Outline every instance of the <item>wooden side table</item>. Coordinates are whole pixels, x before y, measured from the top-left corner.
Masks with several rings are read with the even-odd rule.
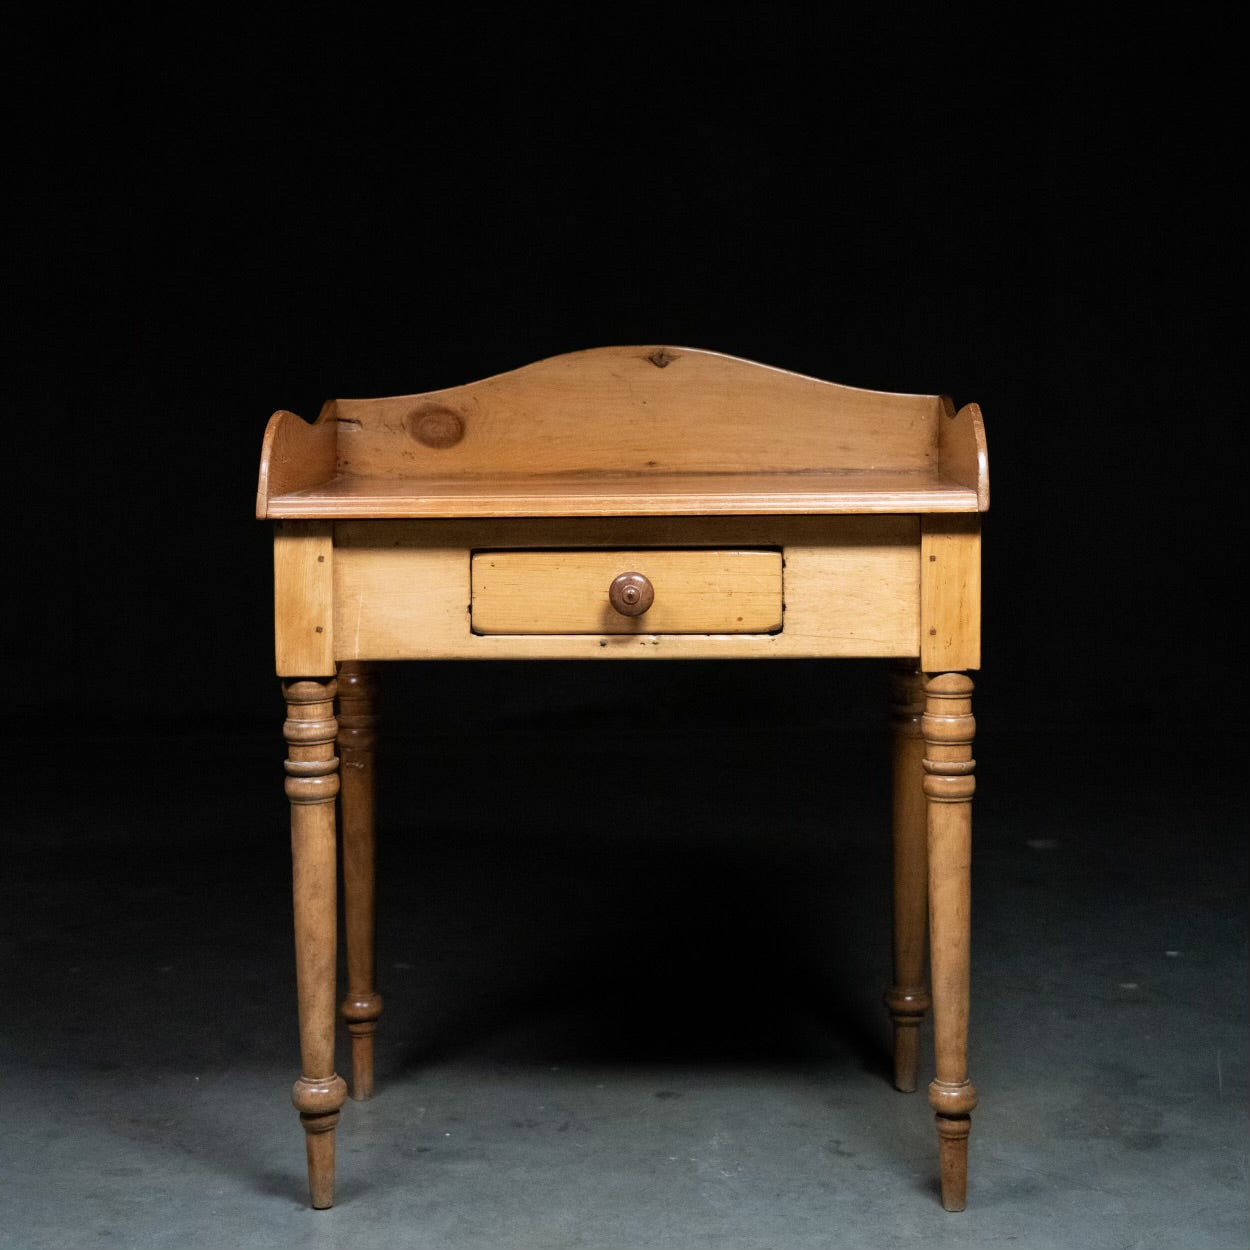
[[[604,348],[560,356],[468,385],[414,396],[328,402],[313,425],[283,410],[271,417],[263,443],[257,511],[274,522],[276,658],[285,696],[302,1073],[292,1091],[306,1134],[312,1206],[333,1204],[334,1134],[348,1086],[335,1070],[337,796],[341,796],[348,987],[340,1008],[352,1037],[352,1097],[372,1096],[374,1034],[382,1007],[374,977],[374,688],[378,661],[460,658],[666,658],[893,657],[898,660],[894,717],[894,981],[884,997],[893,1021],[896,1087],[916,1088],[918,1027],[929,1004],[923,947],[928,926],[937,1074],[928,1091],[939,1134],[942,1202],[949,1211],[964,1208],[970,1115],[977,1098],[967,1073],[971,804],[974,776],[970,670],[979,668],[980,514],[988,507],[988,470],[981,411],[940,397],[857,390],[705,351],[651,346]]]

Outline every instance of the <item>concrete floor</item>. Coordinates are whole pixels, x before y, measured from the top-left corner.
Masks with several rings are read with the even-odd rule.
[[[792,722],[767,702],[674,704],[641,736],[620,707],[579,706],[564,685],[564,705],[538,716],[518,706],[486,721],[449,713],[436,731],[393,740],[385,756],[379,950],[385,998],[377,1099],[346,1106],[339,1131],[338,1206],[325,1213],[306,1209],[302,1133],[286,1092],[298,1070],[280,743],[275,736],[54,743],[33,763],[12,753],[3,895],[0,1245],[28,1250],[86,1247],[499,1247],[799,1250],[810,1247],[1218,1248],[1247,1246],[1247,852],[1241,744],[1107,732],[1078,736],[983,729],[977,752],[972,1073],[983,1100],[974,1117],[969,1210],[950,1216],[936,1202],[936,1139],[925,1098],[890,1089],[881,993],[888,978],[888,852],[883,739],[810,714]]]

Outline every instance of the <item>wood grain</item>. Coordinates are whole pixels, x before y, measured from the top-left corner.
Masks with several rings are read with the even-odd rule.
[[[978,404],[970,403],[957,410],[948,398],[942,397],[943,416],[939,423],[939,473],[944,480],[964,486],[976,493],[976,511],[987,511],[990,503],[988,457],[983,418]]]
[[[916,517],[777,518],[724,518],[477,521],[343,522],[335,525],[335,645],[338,659],[503,658],[759,658],[793,656],[909,656],[919,651],[919,525]],[[784,628],[776,634],[602,634],[482,635],[471,630],[470,552],[502,545],[526,548],[644,548],[768,546],[783,549],[785,592]]]
[[[970,1114],[977,1104],[977,1093],[967,1074],[967,1044],[970,1003],[971,803],[975,788],[975,762],[971,756],[976,724],[971,710],[972,682],[965,673],[927,673],[925,679],[925,711],[920,725],[925,745],[923,788],[928,810],[930,949],[936,1064],[936,1075],[929,1088],[929,1101],[935,1112],[940,1149],[941,1197],[946,1211],[964,1210],[966,1198]]]
[[[980,631],[981,601],[980,522],[977,514],[944,516],[921,517],[920,660],[924,671],[977,670],[981,663]]]
[[[779,474],[592,475],[562,478],[535,476],[455,480],[340,478],[317,488],[276,497],[269,504],[270,517],[356,519],[456,518],[463,517],[870,514],[976,511],[976,491],[928,472],[866,471]]]
[[[613,550],[576,549],[563,551],[495,550],[472,554],[472,629],[479,634],[610,634],[769,633],[782,627],[782,559],[780,551],[737,550]],[[609,603],[609,585],[616,576],[626,572],[639,572],[651,582],[655,595],[652,606],[641,616],[623,616]]]
[[[683,347],[608,347],[553,357],[495,377],[420,395],[330,401],[312,426],[285,411],[272,417],[262,453],[258,514],[275,518],[399,518],[455,516],[629,515],[972,511],[988,507],[988,474],[983,424],[976,404],[956,410],[947,397],[890,393],[843,386],[726,355]]]
[[[335,680],[291,680],[282,683],[288,709],[283,733],[288,744],[285,789],[290,805],[296,966],[302,1071],[291,1092],[306,1133],[308,1180],[312,1207],[325,1208],[333,1204],[335,1130],[346,1094],[346,1084],[334,1069],[337,916],[335,798],[339,790],[338,760],[334,753],[336,723],[333,713]]]
[[[339,1007],[351,1039],[352,1061],[351,1098],[361,1101],[372,1098],[374,1083],[374,1042],[383,1001],[376,987],[375,960],[375,838],[377,695],[379,665],[358,660],[340,665],[338,684],[339,705],[340,793],[344,910],[347,957],[348,990]]]
[[[333,549],[330,523],[321,521],[283,522],[274,529],[275,649],[277,673],[282,676],[333,676],[335,672],[332,625],[333,619]]]
[[[893,784],[893,982],[884,997],[893,1025],[895,1087],[910,1093],[917,1088],[919,1049],[919,1028],[931,1001],[926,984],[926,958],[925,943],[928,911],[927,822],[926,798],[922,789],[924,746],[919,723],[924,709],[923,676],[914,659],[895,665],[892,694]]]
[[[338,473],[350,476],[458,477],[513,473],[520,463],[532,474],[579,475],[598,472],[725,473],[836,469],[937,470],[938,396],[892,394],[843,386],[715,352],[653,345],[598,348],[555,356],[491,378],[421,395],[338,400]],[[412,434],[430,419],[444,427],[458,417],[462,434],[451,445],[431,446]]]
[[[271,497],[304,490],[332,480],[335,474],[337,447],[337,426],[333,418],[334,405],[332,400],[324,406],[316,424],[309,424],[293,413],[283,410],[274,413],[270,419],[263,440],[256,509],[257,516],[262,518],[273,515],[269,507]]]
[[[966,1075],[972,714],[967,671],[980,665],[980,520],[989,503],[988,458],[980,407],[940,397],[869,392],[694,348],[610,347],[554,357],[495,377],[416,395],[330,401],[312,425],[281,410],[266,430],[257,495],[257,515],[275,519],[276,661],[285,683],[303,1072],[292,1093],[306,1130],[313,1206],[333,1202],[334,1130],[346,1088],[334,1071],[335,863],[333,674],[343,664],[344,846],[349,985],[341,1010],[353,1038],[353,1088],[359,1098],[373,1089],[373,1031],[381,1010],[373,956],[373,660],[899,657],[894,727],[895,954],[893,983],[885,996],[894,1022],[897,1085],[915,1088],[918,1029],[925,1010],[922,879],[927,864],[937,1075],[929,1090],[941,1142],[942,1201],[952,1211],[965,1203],[969,1117],[977,1096]],[[606,605],[608,584],[623,571],[644,574],[629,593],[656,596]],[[926,677],[922,720],[917,656]]]

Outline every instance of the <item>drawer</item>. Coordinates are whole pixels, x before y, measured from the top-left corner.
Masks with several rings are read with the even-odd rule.
[[[736,549],[484,550],[471,553],[471,620],[474,634],[769,634],[781,630],[783,617],[783,563],[780,549]]]

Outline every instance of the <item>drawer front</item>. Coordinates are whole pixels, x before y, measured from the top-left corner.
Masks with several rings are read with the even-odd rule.
[[[471,554],[471,612],[473,633],[481,635],[640,634],[769,634],[781,630],[783,618],[783,561],[779,549],[733,549],[539,550],[483,550]],[[636,574],[630,590],[620,582],[614,597],[612,584],[625,574]],[[648,597],[651,604],[637,613]]]

